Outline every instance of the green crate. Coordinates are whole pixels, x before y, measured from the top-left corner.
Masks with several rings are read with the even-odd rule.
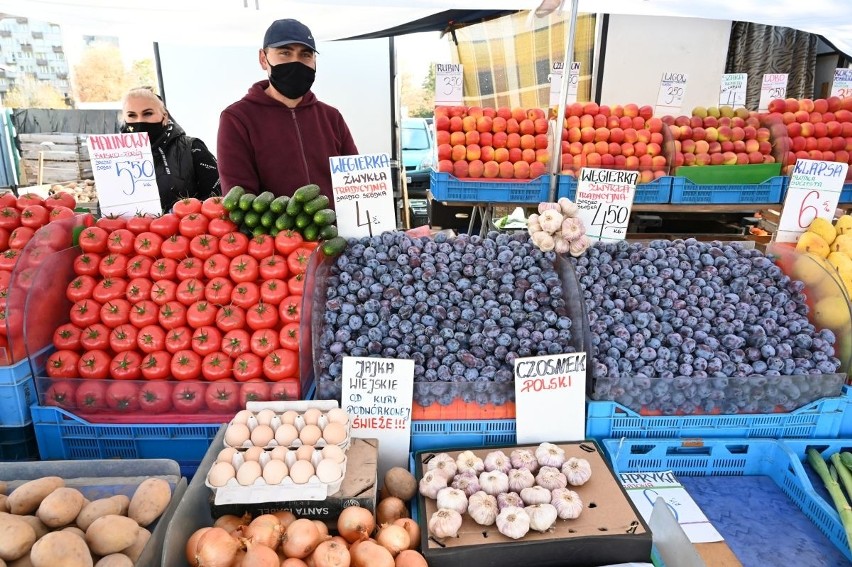
[[[770,163],[768,164],[728,165],[698,166],[681,166],[676,169],[675,176],[684,177],[696,184],[705,185],[731,184],[735,185],[750,184],[759,184],[773,177],[781,175],[781,163]]]

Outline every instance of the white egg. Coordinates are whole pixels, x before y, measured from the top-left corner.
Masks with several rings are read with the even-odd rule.
[[[247,461],[237,470],[236,477],[240,485],[244,486],[248,486],[254,483],[261,474],[261,467],[259,463],[255,461]]]
[[[294,425],[285,423],[280,426],[275,432],[275,440],[282,446],[288,446],[299,437],[299,433]]]
[[[304,412],[303,417],[306,424],[313,425],[317,424],[322,414],[321,410],[314,408],[310,408]]]
[[[336,444],[344,442],[346,438],[346,429],[343,424],[336,422],[329,422],[321,433],[323,437],[328,444]]]
[[[280,484],[289,473],[287,466],[283,461],[277,460],[272,460],[264,466],[262,475],[267,484],[274,485]]]
[[[259,446],[254,446],[247,449],[243,454],[244,460],[249,461],[259,461],[261,456],[264,452],[263,448]]]
[[[254,414],[248,410],[240,410],[235,416],[232,420],[232,423],[238,423],[247,424],[249,418]]]
[[[298,412],[290,410],[281,415],[281,420],[282,424],[288,424],[293,425],[298,417]]]
[[[339,446],[335,445],[327,445],[322,449],[321,453],[324,460],[330,459],[338,463],[342,463],[345,458],[345,453]]]
[[[331,459],[324,459],[316,466],[316,474],[320,481],[328,484],[337,481],[341,476],[341,469],[340,464]]]
[[[219,452],[217,458],[216,462],[226,462],[231,463],[233,456],[237,451],[237,449],[233,447],[226,447]]]
[[[274,411],[270,409],[264,409],[256,414],[258,425],[270,425],[272,420],[276,415]]]
[[[349,419],[348,413],[344,410],[340,408],[333,408],[326,413],[329,422],[336,423],[344,424],[348,423]]]
[[[269,425],[259,424],[251,433],[251,438],[252,444],[258,447],[265,447],[274,438],[275,434]]]
[[[228,481],[235,476],[235,468],[228,462],[220,462],[215,464],[214,464],[209,473],[207,479],[211,486],[218,487],[226,486],[225,485]]]
[[[290,476],[295,484],[306,484],[314,473],[314,467],[309,461],[301,460],[297,460],[290,468]]]
[[[234,447],[242,447],[245,442],[250,438],[251,433],[247,425],[238,423],[228,425],[225,435],[225,441],[227,445]]]

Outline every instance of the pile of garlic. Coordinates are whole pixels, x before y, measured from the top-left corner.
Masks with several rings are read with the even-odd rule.
[[[461,452],[455,459],[447,453],[436,454],[426,465],[426,472],[419,482],[419,493],[425,497],[436,500],[437,508],[428,521],[428,529],[431,535],[439,539],[456,536],[466,513],[478,524],[485,526],[496,525],[499,532],[505,536],[514,539],[522,538],[530,530],[545,532],[553,528],[558,519],[566,520],[579,518],[584,505],[578,494],[569,488],[585,484],[591,477],[591,465],[586,459],[574,457],[567,458],[562,447],[549,443],[542,443],[535,450],[517,449],[507,455],[501,450],[490,451],[483,459],[472,451]]]
[[[554,251],[559,254],[570,253],[573,257],[578,257],[584,253],[591,243],[585,233],[586,229],[582,220],[577,215],[578,210],[577,205],[563,196],[556,203],[544,202],[538,204],[538,214],[531,214],[528,219],[528,232],[533,243],[543,252]]]
[[[305,445],[322,447],[328,444],[338,445],[345,450],[350,443],[350,422],[348,414],[342,409],[334,408],[324,412],[316,408],[311,408],[303,412],[287,411],[279,415],[271,409],[264,409],[256,413],[246,410],[239,411],[227,426],[224,439],[225,446],[239,448],[260,447],[270,448],[277,447],[297,447]]]
[[[238,487],[265,485],[304,485],[310,482],[330,484],[340,481],[345,473],[346,459],[345,453],[338,445],[328,445],[320,449],[309,445],[304,445],[294,450],[280,446],[268,451],[260,447],[252,447],[242,452],[233,447],[227,447],[220,451],[206,478],[207,486],[214,489],[227,486]]]

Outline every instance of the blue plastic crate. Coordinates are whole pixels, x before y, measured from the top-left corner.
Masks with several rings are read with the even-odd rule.
[[[468,180],[461,180],[448,173],[432,170],[430,176],[430,190],[434,199],[438,201],[480,202],[501,203],[524,203],[535,204],[548,201],[549,191],[549,175],[544,175],[529,181],[509,181],[472,179]]]
[[[596,439],[617,438],[644,438],[732,437],[767,438],[833,438],[842,435],[843,421],[848,421],[848,433],[852,433],[852,389],[845,385],[842,396],[817,400],[789,413],[717,415],[644,416],[618,403],[609,401],[589,401],[587,405],[587,437]]]
[[[841,192],[838,203],[848,203],[852,202],[852,183],[845,183]]]
[[[411,452],[442,449],[453,447],[466,447],[475,448],[505,445],[514,445],[516,441],[516,427],[514,419],[502,419],[498,420],[465,420],[443,421],[413,421],[411,427]]]
[[[636,191],[633,204],[662,204],[669,203],[671,196],[672,183],[673,177],[665,176],[651,182],[637,185]],[[576,197],[577,179],[570,175],[559,175],[558,182],[558,198],[565,197],[573,201]]]
[[[31,423],[29,406],[36,401],[36,391],[29,359],[25,359],[13,365],[0,367],[0,427],[18,427]]]
[[[649,440],[607,439],[602,442],[616,473],[672,470],[678,476],[769,476],[777,485],[851,562],[852,558],[838,514],[831,505],[818,494],[810,480],[802,463],[807,447],[816,447],[825,457],[840,449],[849,449],[852,441],[831,439],[789,440],[757,439],[705,439],[696,440]]]
[[[38,460],[39,456],[38,448],[33,425],[32,423],[17,427],[0,427],[0,461],[27,461]]]
[[[696,184],[684,177],[677,176],[672,178],[671,204],[732,204],[755,203],[763,204],[772,203],[780,203],[784,194],[788,180],[787,176],[779,176],[773,177],[759,184]]]
[[[31,409],[39,453],[43,460],[119,459],[143,459],[152,458],[171,459],[178,462],[184,475],[191,478],[204,456],[222,424],[148,424],[140,425],[118,424],[94,424],[83,420],[60,408],[34,405]]]

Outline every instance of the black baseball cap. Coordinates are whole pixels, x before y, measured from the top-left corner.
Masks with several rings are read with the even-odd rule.
[[[315,41],[309,28],[300,22],[294,19],[281,19],[273,22],[267,30],[264,37],[263,48],[274,47],[278,47],[289,44],[301,44],[310,48],[316,53]]]

